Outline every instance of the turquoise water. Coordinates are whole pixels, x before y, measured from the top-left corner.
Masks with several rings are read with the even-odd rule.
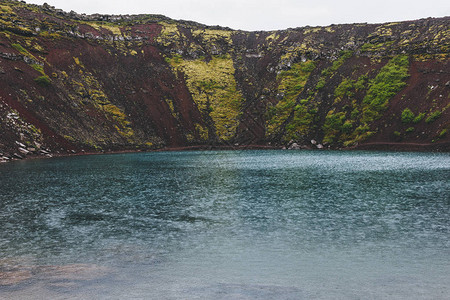
[[[450,155],[426,153],[271,151],[200,151],[123,154],[33,160],[0,165],[0,298],[17,299],[447,299],[450,292]]]

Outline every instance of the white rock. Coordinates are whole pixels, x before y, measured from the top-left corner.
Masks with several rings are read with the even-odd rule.
[[[300,150],[301,148],[297,143],[293,143],[289,148],[289,150]]]
[[[20,155],[16,153],[13,153],[13,157],[18,159],[22,159],[24,158]]]
[[[15,142],[19,147],[24,148],[25,148],[27,147],[23,144],[17,141]]]
[[[29,154],[30,151],[27,150],[21,147],[19,147],[18,150],[20,153],[25,155]]]

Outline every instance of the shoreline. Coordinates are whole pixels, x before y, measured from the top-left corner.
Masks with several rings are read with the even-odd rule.
[[[182,151],[195,151],[199,150],[201,151],[224,150],[237,150],[235,151],[244,150],[281,150],[281,146],[255,145],[236,146],[226,145],[196,145],[194,146],[166,147],[157,149],[148,149],[150,150],[136,149],[110,150],[104,151],[83,151],[72,153],[50,153],[49,152],[50,156],[46,155],[32,154],[24,155],[22,159],[16,158],[12,155],[9,156],[12,157],[8,160],[0,160],[0,164],[3,163],[31,160],[38,159],[48,159],[64,157],[84,156],[93,155],[119,154],[126,153],[143,153],[162,152],[169,151],[167,152]]]
[[[388,151],[411,152],[450,152],[450,142],[432,143],[421,144],[419,143],[407,143],[385,142],[370,142],[372,143],[367,143],[355,146],[351,148],[346,148],[349,150],[360,150],[383,151]]]
[[[16,161],[23,161],[37,159],[48,159],[60,157],[67,157],[91,155],[117,154],[128,153],[137,153],[144,152],[148,153],[157,152],[194,151],[199,151],[230,150],[234,151],[253,150],[279,150],[302,151],[306,150],[323,151],[369,151],[392,152],[425,152],[448,153],[450,152],[450,142],[437,143],[431,144],[407,143],[379,142],[373,142],[346,148],[342,148],[332,149],[328,148],[318,149],[311,146],[303,146],[302,148],[294,149],[289,149],[285,146],[261,145],[254,144],[248,145],[204,145],[182,146],[166,147],[158,149],[144,150],[140,149],[136,150],[128,149],[104,151],[82,151],[74,153],[51,153],[51,156],[35,154],[26,155],[21,159],[15,158],[13,157],[8,160],[0,160],[0,163],[6,163]]]

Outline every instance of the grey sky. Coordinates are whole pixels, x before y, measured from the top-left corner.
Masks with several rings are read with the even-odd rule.
[[[35,0],[25,0],[29,3],[42,4],[46,2],[53,6],[68,11],[73,10],[79,13],[128,14],[162,14],[172,18],[196,21],[205,24],[227,26],[234,29],[251,30],[262,30],[285,29],[291,27],[300,27],[308,25],[312,26],[348,23],[374,23],[409,20],[430,17],[440,17],[450,15],[450,5],[448,0],[372,0],[368,1],[360,0],[264,0],[165,0],[159,1],[149,0],[47,0],[43,1]]]

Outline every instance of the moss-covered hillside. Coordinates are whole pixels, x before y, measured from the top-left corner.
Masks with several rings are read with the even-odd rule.
[[[0,160],[34,154],[77,153],[84,151],[145,150],[169,147],[202,146],[222,146],[243,147],[250,145],[295,148],[351,148],[372,149],[449,150],[450,146],[450,18],[428,19],[398,23],[335,25],[327,27],[308,27],[269,32],[246,32],[182,21],[175,21],[160,15],[115,16],[105,15],[80,15],[73,12],[67,13],[49,6],[36,6],[17,1],[0,0]]]

